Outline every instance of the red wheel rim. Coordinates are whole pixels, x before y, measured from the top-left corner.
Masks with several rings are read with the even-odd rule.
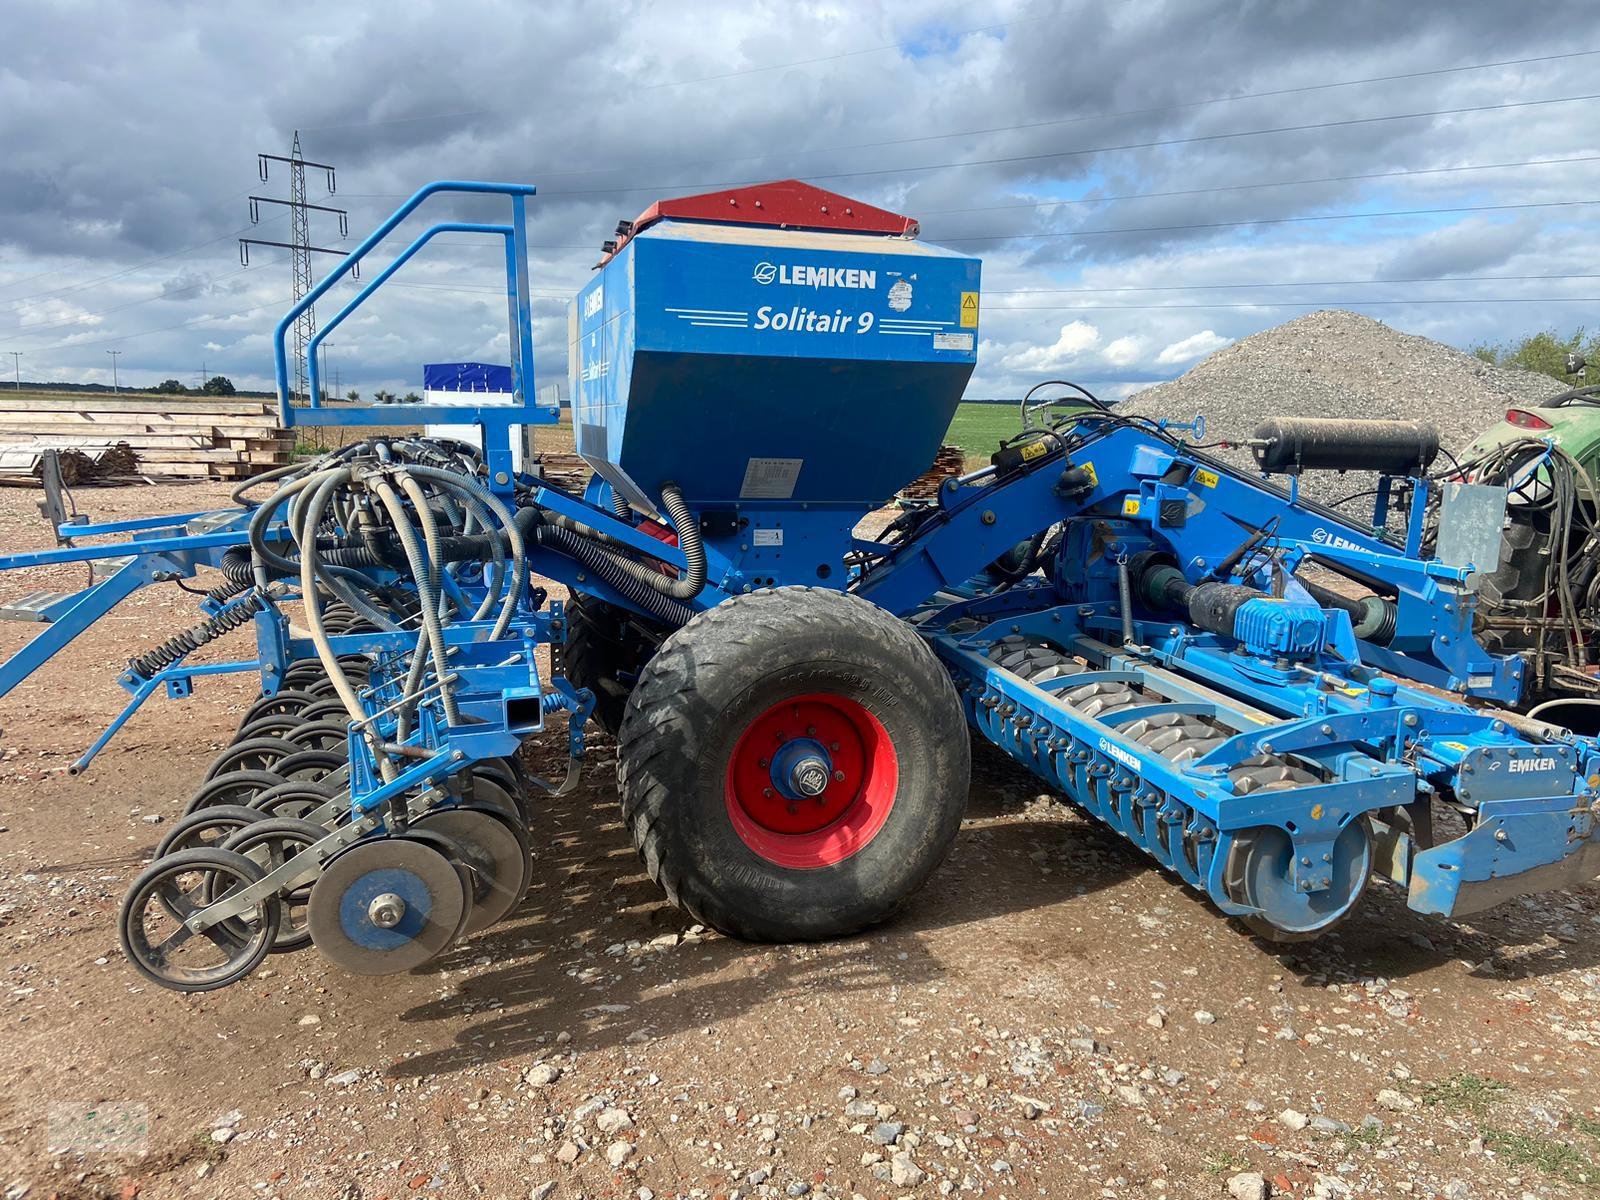
[[[834,865],[858,853],[879,833],[888,818],[898,786],[898,761],[892,742],[880,721],[857,702],[836,694],[814,693],[783,700],[756,716],[739,735],[728,764],[725,787],[727,813],[736,832],[749,849],[767,861],[791,869],[814,869]],[[831,772],[825,790],[811,798],[787,794],[774,777],[773,762],[796,743],[821,748]]]

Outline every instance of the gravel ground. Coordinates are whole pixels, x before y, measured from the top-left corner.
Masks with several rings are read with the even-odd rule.
[[[1443,447],[1457,454],[1512,406],[1533,404],[1564,389],[1561,383],[1536,372],[1493,367],[1464,352],[1424,337],[1402,333],[1369,317],[1346,311],[1324,309],[1240,340],[1207,357],[1181,377],[1134,394],[1121,406],[1131,412],[1164,419],[1191,420],[1197,411],[1206,415],[1205,442],[1251,438],[1260,421],[1275,416],[1414,419],[1429,422],[1439,429]],[[1312,472],[1301,481],[1307,493],[1326,502],[1373,486],[1371,474]],[[1214,450],[1229,462],[1253,470],[1249,449]]]
[[[337,972],[314,951],[274,957],[248,981],[219,992],[184,997],[146,985],[122,961],[114,934],[118,902],[252,698],[243,677],[205,679],[187,704],[154,699],[82,776],[65,767],[123,702],[113,674],[132,652],[190,620],[192,597],[162,586],[143,590],[0,705],[0,1197],[384,1200],[429,1196],[537,1200],[717,1200],[1011,1198],[1413,1197],[1464,1200],[1595,1197],[1600,1183],[1600,888],[1539,896],[1454,924],[1411,913],[1396,890],[1375,884],[1357,916],[1325,940],[1279,953],[1251,939],[1121,840],[980,746],[966,819],[951,858],[899,919],[864,936],[810,946],[750,946],[705,931],[672,907],[642,871],[619,821],[611,745],[599,738],[581,788],[537,806],[535,882],[514,914],[413,974],[365,979]],[[100,518],[220,504],[223,487],[80,489],[79,502]],[[30,491],[0,489],[0,546],[47,546]],[[81,568],[0,578],[0,597],[81,583]],[[564,734],[556,727],[528,751],[535,769],[554,774]],[[0,623],[0,656],[13,654],[34,629]],[[225,638],[198,657],[230,658],[239,644]]]

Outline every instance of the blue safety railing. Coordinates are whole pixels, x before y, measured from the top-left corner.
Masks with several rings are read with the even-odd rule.
[[[510,478],[509,433],[513,426],[555,423],[559,408],[535,402],[531,313],[527,259],[526,198],[537,193],[533,185],[466,181],[437,181],[418,190],[289,311],[276,325],[273,349],[281,418],[285,427],[463,423],[483,425],[491,479]],[[316,351],[325,337],[359,307],[435,236],[446,231],[495,235],[504,239],[514,402],[509,405],[406,404],[327,407],[320,402],[321,382]],[[307,405],[293,404],[286,339],[295,321],[340,280],[354,271],[358,263],[428,198],[439,193],[505,195],[511,200],[510,224],[440,222],[428,228],[320,329],[308,345],[309,396]]]

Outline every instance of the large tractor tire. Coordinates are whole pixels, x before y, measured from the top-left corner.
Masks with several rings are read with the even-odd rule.
[[[607,733],[616,736],[620,730],[629,695],[641,672],[656,650],[663,633],[648,628],[641,620],[619,607],[574,593],[565,605],[568,638],[562,654],[566,677],[574,686],[591,690],[596,700],[593,717]]]
[[[849,934],[888,918],[922,886],[950,850],[965,808],[970,776],[970,742],[960,703],[946,670],[910,627],[862,599],[823,589],[791,587],[740,596],[696,617],[662,644],[631,695],[620,735],[619,775],[624,817],[647,870],[677,904],[722,933],[757,941],[813,940]]]

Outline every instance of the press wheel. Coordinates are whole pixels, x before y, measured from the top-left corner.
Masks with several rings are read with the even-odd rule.
[[[245,977],[259,965],[276,941],[282,911],[275,897],[260,902],[249,912],[195,934],[183,922],[196,911],[263,878],[263,871],[247,857],[220,849],[202,848],[181,851],[156,860],[132,882],[119,915],[119,940],[128,959],[140,974],[164,987],[183,992],[201,992],[226,986]]]

